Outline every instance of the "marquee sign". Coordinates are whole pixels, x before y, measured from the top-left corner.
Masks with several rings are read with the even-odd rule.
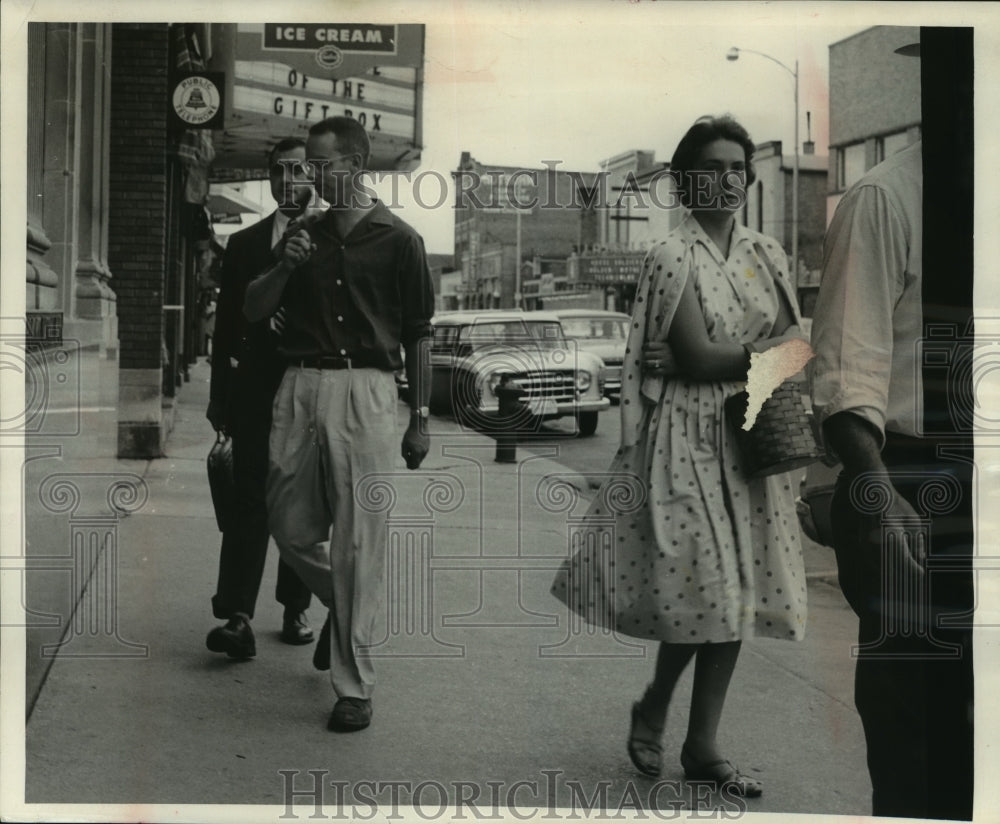
[[[413,137],[415,129],[415,105],[416,69],[383,70],[373,69],[373,73],[357,78],[333,79],[302,73],[281,63],[236,61],[234,73],[233,106],[239,110],[288,118],[309,125],[330,116],[341,115],[355,118],[371,133],[381,133],[404,139]]]
[[[261,24],[241,23],[237,25],[236,60],[281,62],[301,72],[321,73],[329,77],[348,77],[362,74],[374,66],[407,66],[422,69],[424,53],[424,26],[420,24],[325,23],[265,23]]]
[[[423,24],[329,23],[251,23],[223,24],[212,31],[215,59],[230,65],[225,133],[215,137],[222,149],[214,165],[215,169],[261,167],[268,147],[288,136],[306,137],[310,126],[330,116],[354,117],[368,132],[372,148],[369,167],[374,170],[410,170],[418,164],[422,146]]]
[[[263,29],[263,48],[283,50],[288,48],[311,50],[333,45],[344,51],[396,54],[397,25],[347,24],[304,24],[266,23]]]

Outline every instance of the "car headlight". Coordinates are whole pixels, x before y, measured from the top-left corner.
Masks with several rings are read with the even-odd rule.
[[[503,373],[498,371],[499,372],[492,372],[487,375],[486,381],[489,391],[496,397],[496,390],[501,381]]]
[[[587,391],[590,387],[592,383],[592,375],[587,370],[578,370],[576,373],[576,387],[578,391],[582,393]]]

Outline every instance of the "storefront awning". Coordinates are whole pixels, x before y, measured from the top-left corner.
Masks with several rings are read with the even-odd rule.
[[[214,221],[218,216],[231,216],[243,214],[261,214],[263,210],[260,204],[255,203],[245,198],[236,192],[216,189],[210,192],[206,205]]]

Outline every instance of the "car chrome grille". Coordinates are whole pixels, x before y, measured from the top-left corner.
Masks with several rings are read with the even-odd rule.
[[[575,400],[575,377],[572,371],[547,370],[538,372],[514,374],[514,379],[527,393],[524,399],[539,398],[546,398],[553,399],[559,402],[570,402]]]

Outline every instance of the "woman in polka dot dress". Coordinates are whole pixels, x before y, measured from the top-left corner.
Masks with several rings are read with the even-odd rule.
[[[680,760],[688,778],[715,781],[742,795],[760,795],[761,783],[740,773],[718,752],[716,732],[742,640],[758,635],[797,640],[803,636],[806,617],[806,586],[791,481],[787,474],[749,480],[744,474],[723,405],[726,398],[744,388],[750,351],[763,351],[800,335],[798,312],[784,255],[775,241],[736,222],[746,186],[753,182],[753,143],[745,130],[729,117],[700,119],[683,138],[671,162],[683,204],[691,209],[685,220],[645,257],[623,371],[621,445],[611,472],[636,475],[645,500],[607,512],[609,495],[598,495],[590,511],[596,520],[614,518],[610,554],[601,555],[602,540],[591,541],[562,567],[552,592],[589,621],[635,637],[660,641],[654,678],[641,700],[633,705],[628,751],[637,769],[652,776],[660,774],[666,712],[676,682],[692,658],[697,659],[687,735]]]

